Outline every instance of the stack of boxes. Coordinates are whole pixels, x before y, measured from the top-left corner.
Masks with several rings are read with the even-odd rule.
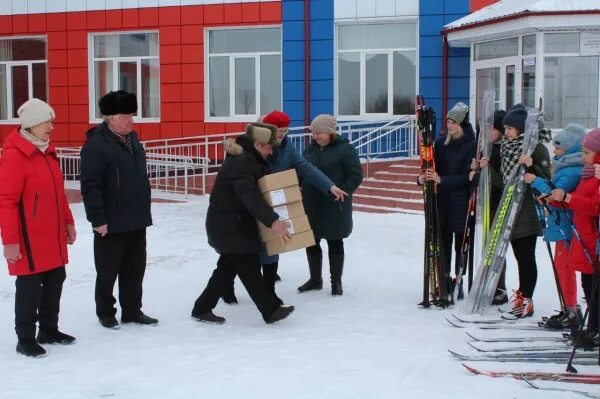
[[[315,244],[314,236],[303,206],[299,183],[295,169],[292,169],[281,172],[267,175],[258,180],[258,185],[267,202],[279,216],[279,220],[287,220],[290,224],[289,230],[291,237],[290,242],[286,243],[269,228],[259,222],[259,229],[268,254],[273,255],[311,246]]]

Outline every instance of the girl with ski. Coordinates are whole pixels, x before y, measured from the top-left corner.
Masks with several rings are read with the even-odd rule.
[[[568,211],[561,207],[556,207],[549,205],[547,209],[550,213],[546,219],[545,240],[549,242],[555,242],[554,265],[564,307],[560,313],[549,318],[546,322],[546,327],[555,329],[572,328],[578,328],[580,317],[578,313],[576,276],[574,271],[568,267],[572,230],[569,220],[572,216],[572,211]],[[578,124],[570,124],[563,130],[556,134],[553,140],[554,148],[554,156],[552,164],[552,178],[550,182],[529,173],[524,175],[525,182],[530,183],[535,193],[548,194],[554,189],[561,189],[570,194],[579,183],[584,162],[582,158],[581,141],[586,133],[585,128]]]
[[[599,339],[599,307],[598,288],[593,292],[594,279],[598,272],[597,246],[598,236],[598,216],[600,212],[600,180],[595,177],[595,165],[600,164],[600,128],[596,128],[587,134],[582,141],[584,166],[581,175],[581,180],[573,193],[568,193],[564,190],[559,188],[551,191],[551,198],[556,206],[562,206],[574,212],[573,220],[574,228],[578,233],[577,239],[572,241],[570,248],[569,267],[574,270],[581,272],[582,287],[589,307],[589,319],[588,332],[584,337],[583,346],[597,346]]]

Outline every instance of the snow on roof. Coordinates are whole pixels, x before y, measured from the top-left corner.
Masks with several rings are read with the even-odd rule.
[[[594,10],[600,10],[600,0],[502,0],[479,10],[444,26],[446,30],[453,29],[464,26],[508,16],[526,13],[553,12],[583,11]]]

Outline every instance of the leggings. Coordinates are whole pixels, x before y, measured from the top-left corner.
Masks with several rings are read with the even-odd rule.
[[[523,296],[523,297],[531,299],[534,292],[537,280],[537,266],[535,256],[535,251],[537,240],[537,235],[532,235],[511,240],[512,249],[518,265],[519,281],[519,290]]]

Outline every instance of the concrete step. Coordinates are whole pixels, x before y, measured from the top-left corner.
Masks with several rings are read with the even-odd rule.
[[[387,171],[389,172],[414,175],[415,179],[421,172],[421,168],[417,166],[408,165],[400,163],[401,164],[396,164],[390,165],[390,166]]]
[[[415,176],[415,179],[411,181],[405,182],[389,180],[384,180],[372,178],[363,180],[361,187],[384,188],[401,190],[412,191],[421,191],[421,188],[417,185]]]
[[[359,194],[372,196],[387,197],[399,199],[403,199],[422,200],[423,196],[422,191],[410,190],[394,189],[386,188],[370,187],[361,185],[356,191],[355,194]]]
[[[353,204],[353,210],[358,212],[373,213],[384,213],[388,214],[393,213],[422,214],[422,211],[408,209],[398,208],[392,208],[381,206],[370,205],[362,204]]]
[[[420,211],[423,211],[423,202],[418,200],[404,199],[385,197],[373,196],[358,194],[353,194],[353,204],[358,204],[371,205],[390,208],[397,208]]]
[[[396,181],[407,182],[414,182],[416,185],[416,180],[417,176],[414,174],[402,173],[398,173],[386,171],[381,171],[374,174],[374,178],[380,180]]]

